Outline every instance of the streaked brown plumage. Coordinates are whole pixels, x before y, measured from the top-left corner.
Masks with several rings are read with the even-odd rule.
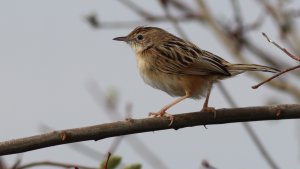
[[[162,29],[155,27],[136,27],[128,36],[114,38],[114,40],[125,41],[132,47],[135,53],[140,74],[145,82],[151,86],[166,92],[167,93],[172,96],[179,96],[179,98],[162,108],[158,113],[149,113],[154,116],[166,116],[170,118],[171,122],[170,125],[173,121],[173,116],[166,113],[166,110],[184,99],[189,98],[200,99],[200,97],[207,95],[202,110],[207,110],[209,97],[212,86],[217,81],[237,75],[246,71],[253,71],[276,72],[279,70],[270,67],[252,64],[232,64],[214,54],[199,48],[192,43],[184,40],[173,35]]]

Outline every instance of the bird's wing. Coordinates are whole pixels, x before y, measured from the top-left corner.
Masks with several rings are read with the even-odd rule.
[[[154,48],[156,56],[154,64],[155,68],[160,71],[167,73],[174,74],[199,75],[210,75],[215,74],[229,76],[230,74],[226,68],[226,64],[228,62],[221,58],[207,51],[202,50],[197,47],[191,43],[188,42],[173,41],[167,42],[158,47]]]

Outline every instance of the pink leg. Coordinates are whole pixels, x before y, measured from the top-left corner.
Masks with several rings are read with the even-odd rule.
[[[167,110],[176,104],[184,100],[185,99],[190,97],[192,95],[188,92],[186,92],[186,95],[182,97],[178,98],[169,104],[164,107],[158,112],[151,112],[150,111],[149,116],[158,117],[162,117],[164,116],[169,118],[171,122],[170,122],[169,126],[173,123],[174,119],[174,117],[170,114],[166,113]]]
[[[203,105],[203,109],[204,109],[208,108],[208,104],[210,95],[212,88],[212,83],[210,83],[208,89],[205,101]]]
[[[208,104],[210,95],[212,88],[213,83],[210,83],[208,89],[205,101],[203,105],[203,107],[201,111],[202,112],[214,112],[214,118],[216,118],[216,112],[214,108],[212,107],[208,107]]]

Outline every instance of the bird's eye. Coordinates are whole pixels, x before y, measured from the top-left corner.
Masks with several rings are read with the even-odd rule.
[[[138,35],[137,38],[137,40],[143,40],[144,39],[143,35]]]

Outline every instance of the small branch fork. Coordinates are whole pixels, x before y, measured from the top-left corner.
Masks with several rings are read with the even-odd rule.
[[[55,131],[39,135],[7,141],[0,142],[0,156],[3,155],[13,154],[59,145],[90,140],[95,140],[95,141],[111,137],[140,133],[170,129],[174,129],[176,130],[180,128],[213,124],[219,124],[239,122],[268,120],[289,119],[296,119],[300,118],[300,105],[295,105],[292,104],[288,105],[265,106],[257,107],[231,108],[216,109],[216,117],[214,117],[214,113],[208,112],[197,112],[174,115],[175,120],[171,127],[167,118],[159,118],[133,119],[129,119],[125,121],[121,121],[110,123],[86,127]]]
[[[263,81],[260,83],[251,87],[254,89],[256,89],[262,85],[282,75],[283,74],[284,74],[293,70],[300,68],[300,63],[299,65],[292,67],[277,73],[264,81]],[[273,41],[268,37],[266,33],[263,32],[262,34],[268,41],[269,42],[271,43],[281,50],[287,55],[291,58],[299,62],[300,62],[300,57],[293,54],[286,49],[287,48],[282,47],[274,41]]]

